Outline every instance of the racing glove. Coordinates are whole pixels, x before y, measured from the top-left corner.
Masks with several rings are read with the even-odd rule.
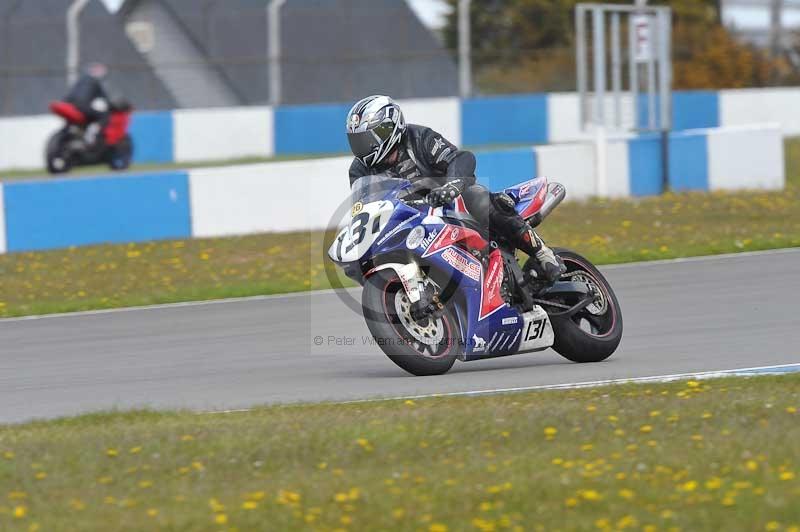
[[[437,208],[451,203],[465,190],[465,182],[460,179],[454,179],[442,186],[434,189],[427,195],[426,200],[430,206]]]

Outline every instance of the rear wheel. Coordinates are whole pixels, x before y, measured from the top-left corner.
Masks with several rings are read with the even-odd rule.
[[[64,130],[60,130],[52,135],[48,140],[46,148],[46,164],[49,173],[54,174],[65,173],[71,170],[72,164],[71,156],[67,153],[66,147],[69,139],[69,134]]]
[[[458,355],[461,344],[458,323],[450,309],[446,307],[437,318],[430,317],[418,322],[411,315],[411,302],[398,276],[391,270],[384,270],[374,274],[365,281],[362,296],[362,310],[368,327],[373,337],[386,355],[397,365],[406,371],[417,376],[443,375],[452,367]]]
[[[133,154],[133,141],[129,135],[125,135],[118,143],[110,147],[109,166],[115,170],[125,170],[130,166]]]
[[[587,283],[596,290],[597,296],[592,303],[582,310],[568,317],[551,316],[555,337],[554,350],[569,360],[581,363],[603,361],[614,353],[622,339],[623,325],[621,310],[617,299],[609,283],[596,267],[580,255],[569,250],[556,248],[555,253],[563,260],[567,271],[561,279]],[[565,300],[560,302],[569,306],[577,304],[579,300]]]

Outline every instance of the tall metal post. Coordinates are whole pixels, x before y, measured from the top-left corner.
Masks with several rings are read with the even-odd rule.
[[[604,110],[606,85],[606,62],[604,13],[599,9],[593,11],[594,76],[594,87],[595,103],[593,112],[594,124],[598,126],[605,123],[605,114]]]
[[[67,43],[66,60],[67,84],[72,85],[77,81],[80,58],[80,33],[79,16],[90,0],[74,0],[67,10],[66,17],[66,25]]]
[[[629,35],[628,39],[629,57],[629,80],[633,111],[633,126],[634,130],[640,129],[639,122],[638,102],[639,98],[639,69],[636,56],[636,28],[632,21],[632,17],[629,17]]]
[[[460,97],[465,98],[471,96],[472,90],[471,53],[471,0],[459,0],[458,5],[458,39],[459,61],[459,85]]]
[[[614,98],[614,124],[616,128],[620,128],[622,124],[621,115],[622,70],[621,49],[620,22],[620,14],[615,12],[611,16],[611,42],[612,64],[612,90]]]
[[[670,172],[670,132],[672,128],[672,70],[671,47],[671,32],[672,28],[671,13],[670,9],[659,8],[656,19],[658,28],[657,37],[659,64],[660,125],[662,134],[662,189],[665,193],[671,188],[670,183],[671,179]]]
[[[583,5],[577,5],[575,12],[576,38],[576,70],[577,90],[579,94],[579,112],[581,129],[584,129],[588,121],[586,101],[588,88],[587,71],[586,21],[586,12]]]
[[[268,6],[267,11],[268,40],[269,82],[269,100],[271,105],[276,106],[280,104],[282,100],[282,69],[281,24],[280,17],[281,7],[285,4],[286,0],[272,0]]]

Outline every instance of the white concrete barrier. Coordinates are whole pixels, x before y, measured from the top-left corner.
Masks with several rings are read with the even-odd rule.
[[[437,98],[435,99],[400,100],[397,102],[401,107],[407,122],[426,126],[438,132],[454,144],[460,145],[462,140],[461,123],[461,101],[457,98]]]
[[[0,119],[0,169],[36,169],[45,167],[45,151],[48,138],[63,125],[63,121],[55,116],[45,115],[38,116],[7,118]]]
[[[710,190],[764,189],[769,190],[782,189],[785,185],[785,173],[784,150],[780,124],[732,128],[724,128],[708,130],[708,173]]]
[[[738,126],[759,123],[777,123],[781,125],[783,135],[789,136],[800,135],[800,89],[796,88],[746,89],[720,91],[720,124],[724,127]]]
[[[273,122],[274,118],[272,108],[268,107],[244,107],[240,108],[174,110],[174,157],[177,162],[189,162],[223,160],[250,157],[268,157],[274,154]]]
[[[191,170],[189,174],[191,199],[192,234],[196,237],[213,237],[264,232],[289,231],[326,228],[338,224],[339,219],[333,219],[336,209],[347,200],[349,193],[348,169],[352,159],[348,157]]]

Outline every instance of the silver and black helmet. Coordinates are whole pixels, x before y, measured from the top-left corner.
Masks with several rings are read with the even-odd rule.
[[[346,127],[349,143],[353,154],[369,168],[378,166],[393,150],[401,141],[406,130],[406,124],[400,107],[388,96],[374,95],[361,100],[354,105],[348,114]]]

